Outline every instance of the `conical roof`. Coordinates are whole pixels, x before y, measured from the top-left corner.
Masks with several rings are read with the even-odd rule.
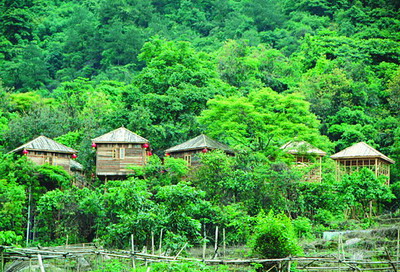
[[[359,142],[331,156],[332,159],[337,159],[358,158],[380,158],[392,164],[396,162],[375,149],[364,142]]]
[[[235,152],[226,145],[215,140],[203,134],[200,135],[183,143],[170,148],[165,151],[167,153],[178,152],[182,151],[195,150],[207,148],[212,149],[220,149],[226,151],[224,152],[233,153]]]
[[[53,140],[44,136],[39,136],[33,140],[11,151],[12,152],[16,152],[20,151],[24,149],[28,150],[43,151],[53,152],[64,153],[77,153],[77,151]]]
[[[307,142],[305,141],[291,141],[279,148],[291,154],[307,153],[308,154],[316,154],[321,156],[325,156],[326,154],[327,153],[313,146]]]
[[[148,140],[136,134],[129,130],[124,127],[119,128],[91,140],[95,143],[145,143],[149,142]]]

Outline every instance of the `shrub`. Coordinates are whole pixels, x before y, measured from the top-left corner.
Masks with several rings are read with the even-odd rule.
[[[299,238],[312,238],[313,236],[312,232],[313,232],[312,224],[310,219],[306,217],[299,217],[294,220],[293,221],[294,228]]]
[[[282,258],[291,255],[297,255],[302,253],[302,248],[298,245],[295,231],[290,219],[284,213],[275,215],[272,211],[266,216],[262,213],[257,216],[257,224],[254,229],[254,233],[250,241],[250,245],[254,254],[259,255],[264,258]]]

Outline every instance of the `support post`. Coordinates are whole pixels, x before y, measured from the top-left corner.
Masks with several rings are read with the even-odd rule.
[[[397,243],[396,258],[396,265],[398,269],[399,266],[399,257],[400,241],[400,230],[398,227],[397,232]]]
[[[218,246],[218,226],[216,226],[215,235],[215,241],[214,254],[213,259],[217,256]]]
[[[159,247],[159,254],[161,257],[162,253],[162,242],[163,230],[162,228],[160,232]]]
[[[152,255],[156,254],[155,253],[155,249],[154,238],[154,233],[152,230],[151,234],[151,238],[152,248]]]
[[[223,228],[223,256],[225,260],[226,254],[226,242],[225,237],[226,239],[225,233],[226,235],[225,230],[225,228]]]
[[[26,247],[28,247],[29,242],[30,226],[31,209],[31,196],[32,198],[31,190],[31,186],[29,186],[29,190],[28,207],[27,223],[26,238]]]
[[[41,272],[45,272],[45,271],[41,255],[39,253],[38,255],[38,259],[40,270]]]
[[[135,255],[133,254],[135,254],[134,239],[134,234],[131,234],[131,244],[132,264],[133,269],[136,269],[135,259]]]
[[[5,265],[4,258],[4,253],[2,248],[1,251],[1,260],[0,264],[1,272],[5,271],[4,270],[4,263]]]
[[[205,261],[206,245],[207,241],[206,240],[206,227],[204,224],[203,235],[203,252],[202,257],[203,261]]]

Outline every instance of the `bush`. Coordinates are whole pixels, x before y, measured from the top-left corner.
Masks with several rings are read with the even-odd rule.
[[[293,226],[290,219],[284,213],[275,215],[272,211],[266,216],[262,213],[257,216],[258,222],[254,229],[254,233],[251,239],[250,245],[254,254],[259,255],[264,258],[282,258],[291,255],[298,255],[302,253],[302,249],[297,242],[297,237]]]
[[[21,242],[23,237],[19,235],[18,235],[13,231],[0,231],[0,245],[17,245]]]
[[[313,229],[312,224],[310,219],[306,217],[299,217],[294,220],[293,221],[294,228],[299,238],[312,238],[313,236],[312,231],[313,233]]]

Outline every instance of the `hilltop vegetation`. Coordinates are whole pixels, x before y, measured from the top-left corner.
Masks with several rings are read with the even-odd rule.
[[[227,227],[229,243],[247,243],[254,227],[258,225],[257,214],[272,210],[277,214],[282,212],[293,219],[297,233],[306,236],[323,229],[339,227],[350,217],[362,218],[370,212],[366,201],[376,201],[379,211],[395,211],[398,207],[400,168],[398,162],[391,167],[392,192],[368,171],[349,176],[342,184],[335,181],[332,162],[325,158],[322,184],[300,184],[301,171],[289,168],[291,159],[278,148],[291,139],[305,140],[331,154],[359,141],[365,141],[396,161],[400,160],[400,6],[397,0],[344,0],[340,1],[318,0],[205,0],[199,1],[177,0],[84,0],[5,0],[0,2],[0,146],[4,154],[39,135],[45,135],[78,150],[90,187],[82,189],[71,186],[71,177],[54,166],[35,166],[24,160],[3,154],[0,164],[0,243],[21,243],[25,232],[29,190],[33,193],[31,203],[36,222],[36,243],[62,243],[67,234],[71,242],[98,240],[109,246],[124,247],[128,245],[130,234],[134,232],[139,246],[148,244],[150,228],[158,235],[164,230],[166,248],[177,251],[184,243],[195,244],[200,241],[203,227],[210,233],[216,225]],[[91,148],[91,139],[122,125],[150,140],[154,153],[160,157],[165,149],[204,132],[240,151],[234,159],[217,152],[203,155],[203,166],[191,173],[182,161],[169,159],[164,167],[155,155],[146,169],[137,169],[137,175],[121,182],[102,183],[94,178],[94,152]]]

